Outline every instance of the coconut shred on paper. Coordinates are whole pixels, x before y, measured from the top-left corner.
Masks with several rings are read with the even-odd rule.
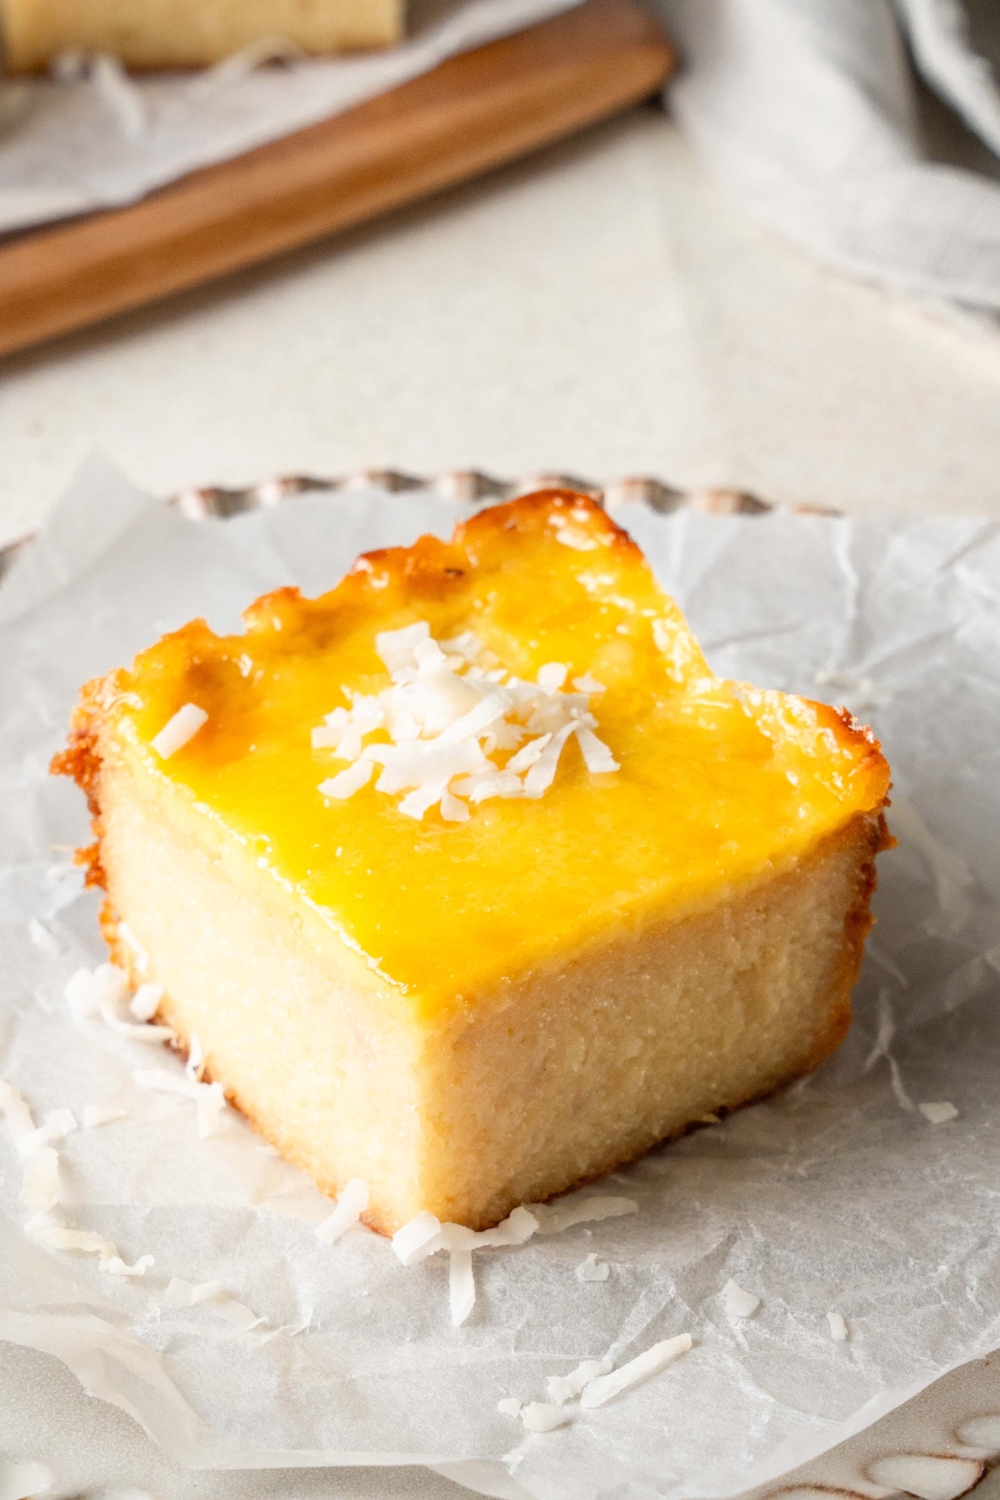
[[[104,964],[93,895],[45,878],[61,847],[87,841],[86,815],[71,791],[45,775],[80,684],[198,614],[229,630],[246,601],[287,583],[314,594],[332,585],[360,551],[451,532],[457,507],[439,498],[344,492],[200,527],[136,494],[114,473],[95,464],[0,589],[0,932],[3,966],[0,1072],[26,1104],[17,1129],[58,1164],[33,1168],[39,1209],[21,1203],[22,1163],[14,1128],[0,1125],[0,1246],[10,1270],[0,1294],[0,1335],[56,1354],[103,1398],[125,1402],[172,1458],[193,1466],[424,1462],[476,1489],[539,1500],[594,1500],[616,1492],[678,1500],[740,1494],[830,1447],[954,1365],[1000,1346],[1000,1118],[995,1101],[1000,1051],[1000,795],[993,766],[1000,740],[1000,544],[990,526],[973,521],[655,515],[639,507],[619,514],[688,615],[717,672],[836,700],[842,681],[878,683],[871,719],[894,769],[900,847],[881,862],[877,946],[855,994],[856,1021],[842,1049],[803,1084],[681,1140],[556,1205],[527,1206],[539,1228],[521,1243],[470,1246],[428,1223],[411,1230],[406,1266],[385,1241],[357,1225],[364,1185],[327,1201],[228,1109],[225,1129],[199,1139],[194,1079],[166,1050],[134,1038],[153,998],[103,994],[92,1013],[74,1017],[62,994],[73,973]],[[101,1254],[60,1248],[54,1222],[115,1250],[131,1276],[100,1270]],[[588,1200],[632,1200],[637,1211],[585,1223]],[[747,1318],[721,1293],[729,1284],[760,1303]],[[137,1082],[135,1073],[169,1076],[170,1093]],[[580,1266],[613,1272],[590,1284]]]

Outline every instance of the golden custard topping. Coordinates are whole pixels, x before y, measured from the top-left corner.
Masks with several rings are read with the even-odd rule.
[[[507,974],[521,973],[612,929],[700,909],[734,889],[780,872],[858,815],[883,806],[890,774],[873,735],[828,706],[715,678],[674,603],[662,593],[637,546],[590,499],[550,490],[484,511],[458,527],[451,544],[424,536],[414,546],[364,555],[338,587],[314,601],[282,588],[246,610],[246,634],[218,637],[200,620],[165,638],[93,689],[122,752],[162,788],[195,804],[222,846],[239,845],[257,865],[320,913],[395,990],[412,1014],[435,1017]],[[474,798],[475,773],[460,771],[427,810],[401,808],[407,790],[377,788],[393,745],[421,732],[421,725],[393,720],[365,730],[350,750],[341,735],[357,695],[373,701],[393,686],[375,636],[416,625],[401,641],[425,638],[424,667],[499,689],[542,680],[559,716],[575,715],[582,732],[564,732],[553,780],[541,793]],[[487,775],[541,754],[537,699],[463,743],[491,756]],[[165,758],[152,743],[177,712],[191,703],[208,716],[189,739]],[[374,748],[367,782],[345,796],[337,777],[357,764],[359,743]]]

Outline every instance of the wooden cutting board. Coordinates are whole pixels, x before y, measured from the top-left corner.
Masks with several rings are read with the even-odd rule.
[[[658,26],[634,0],[585,0],[580,6],[516,34],[448,60],[438,68],[358,107],[232,160],[192,174],[132,205],[19,235],[0,245],[0,355],[137,307],[346,228],[497,166],[651,96],[674,68],[674,52]]]

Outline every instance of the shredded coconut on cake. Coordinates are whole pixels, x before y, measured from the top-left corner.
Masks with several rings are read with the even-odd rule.
[[[193,703],[187,703],[178,710],[151,741],[152,747],[162,759],[168,759],[190,741],[209,719],[207,712]]]
[[[400,796],[398,811],[419,821],[435,806],[446,822],[466,822],[471,816],[469,807],[491,798],[540,798],[553,783],[564,746],[575,735],[586,769],[593,774],[609,774],[621,768],[607,745],[595,733],[599,723],[590,711],[589,698],[606,689],[587,673],[574,679],[572,692],[563,689],[570,668],[559,662],[541,666],[535,684],[477,663],[486,653],[471,631],[441,643],[432,638],[426,620],[396,630],[376,634],[375,647],[392,680],[392,686],[373,696],[342,688],[351,708],[335,707],[311,733],[312,748],[331,751],[348,766],[319,784],[319,793],[331,800],[345,800],[368,784],[380,765],[376,791]],[[492,757],[507,751],[513,752],[502,766]],[[377,732],[389,737],[363,744],[365,737]]]

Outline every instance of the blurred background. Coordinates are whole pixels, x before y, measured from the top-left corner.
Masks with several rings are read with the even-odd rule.
[[[1000,53],[996,7],[931,0],[664,0],[654,12],[622,0],[480,0],[410,11],[401,39],[385,48],[316,58],[280,31],[290,6],[275,0],[274,27],[252,39],[220,31],[214,66],[128,71],[113,50],[126,4],[80,4],[89,32],[28,38],[19,54],[24,0],[0,0],[9,44],[0,102],[0,545],[34,529],[86,456],[97,449],[155,494],[206,484],[242,485],[287,472],[336,476],[375,466],[426,475],[470,467],[508,478],[559,470],[597,483],[648,474],[681,488],[746,490],[772,501],[844,508],[974,511],[999,509],[1000,281],[1000,105],[988,57]]]

